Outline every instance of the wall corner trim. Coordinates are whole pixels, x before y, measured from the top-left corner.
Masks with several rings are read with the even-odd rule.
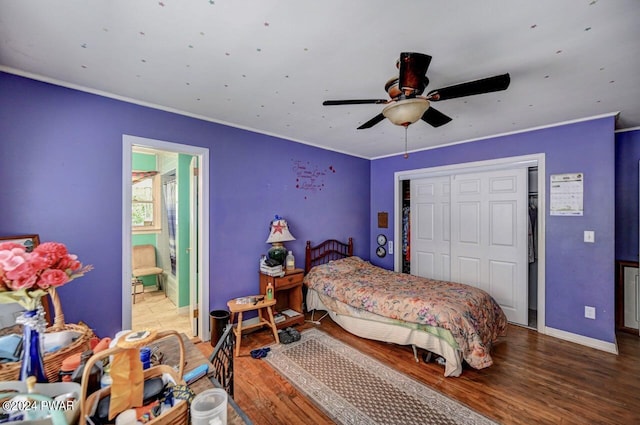
[[[600,350],[613,354],[618,355],[617,341],[612,343],[588,337],[553,328],[549,327],[545,327],[544,334],[564,340]]]

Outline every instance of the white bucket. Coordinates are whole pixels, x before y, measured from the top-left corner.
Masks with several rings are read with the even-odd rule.
[[[195,396],[191,404],[190,412],[192,425],[227,425],[227,412],[228,394],[222,389],[215,388],[206,390]]]

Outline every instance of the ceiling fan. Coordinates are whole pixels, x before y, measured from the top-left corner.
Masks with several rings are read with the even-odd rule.
[[[394,124],[406,127],[421,119],[434,127],[442,126],[453,119],[430,106],[430,102],[434,102],[468,96],[498,91],[507,89],[510,83],[510,77],[508,73],[445,87],[429,91],[426,96],[421,96],[430,81],[426,75],[432,57],[426,54],[410,52],[402,52],[396,65],[399,69],[399,76],[391,78],[385,85],[385,90],[389,94],[389,99],[372,99],[330,100],[324,101],[323,105],[383,104],[387,105],[380,113],[362,125],[358,129],[365,129],[370,128],[387,118]]]

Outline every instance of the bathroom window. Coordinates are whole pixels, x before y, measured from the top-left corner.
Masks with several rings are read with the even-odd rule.
[[[146,172],[134,172],[132,174],[132,229],[134,233],[158,232],[161,228],[160,204],[161,200],[160,191],[160,178],[156,171]]]

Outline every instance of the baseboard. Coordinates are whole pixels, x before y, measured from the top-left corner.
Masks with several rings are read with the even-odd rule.
[[[618,355],[618,351],[617,342],[612,343],[588,337],[564,331],[548,327],[545,327],[545,334],[554,337],[564,340],[600,350],[613,354]]]

